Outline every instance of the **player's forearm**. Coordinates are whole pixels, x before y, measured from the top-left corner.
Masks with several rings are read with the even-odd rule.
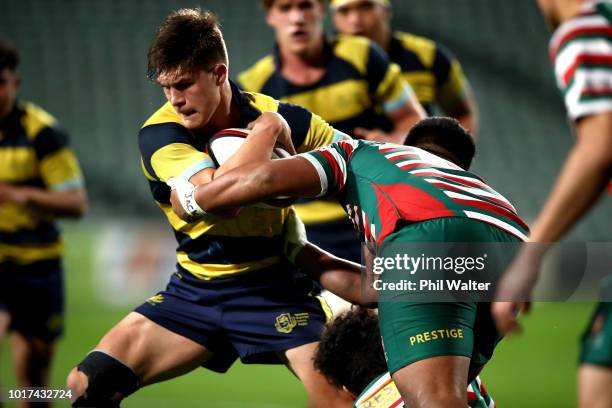
[[[479,124],[478,111],[474,98],[469,98],[452,109],[447,111],[447,115],[454,118],[458,120],[463,127],[468,130],[475,140],[478,129]]]
[[[52,213],[53,215],[71,217],[80,217],[86,212],[88,205],[86,193],[84,189],[77,189],[66,191],[51,191],[39,188],[24,187],[25,203],[36,207],[46,212]]]
[[[311,244],[307,244],[296,257],[296,265],[314,279],[320,282],[323,287],[338,296],[354,304],[361,304],[361,265],[336,257]]]
[[[409,103],[409,105],[391,114],[390,116],[394,124],[393,130],[389,133],[387,142],[399,144],[403,145],[407,135],[412,126],[420,120],[426,117],[426,112],[416,99]]]
[[[229,208],[252,204],[274,196],[273,185],[274,175],[267,168],[268,163],[257,163],[246,165],[228,172],[222,176],[207,184],[199,186],[195,193],[195,199],[199,206],[206,212],[217,212]]]
[[[561,173],[549,197],[532,229],[531,240],[537,242],[550,242],[559,240],[573,225],[576,221],[588,211],[605,190],[612,174],[612,137],[604,132],[590,135],[579,135],[579,140],[571,151],[564,165]]]

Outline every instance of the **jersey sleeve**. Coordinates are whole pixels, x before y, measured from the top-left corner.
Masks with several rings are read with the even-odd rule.
[[[339,141],[349,138],[346,134],[335,129],[319,116],[298,105],[287,103],[279,103],[278,111],[287,121],[291,129],[293,142],[295,147],[298,152],[306,152]]]
[[[383,106],[383,111],[387,114],[394,112],[416,97],[411,87],[402,76],[400,67],[396,64],[391,62],[380,48],[376,45],[372,43],[369,50],[366,75],[371,93],[375,96],[375,104]]]
[[[574,121],[582,117],[599,113],[612,111],[612,40],[604,32],[610,29],[610,24],[600,16],[592,17],[593,22],[585,27],[594,33],[590,35],[584,35],[578,27],[568,32],[555,33],[551,44],[555,49],[551,53],[554,61],[556,82],[563,95],[568,115]]]
[[[436,80],[436,99],[442,109],[447,112],[450,111],[465,101],[471,92],[470,87],[459,62],[452,53],[440,44],[436,44],[436,50],[432,69]]]
[[[358,145],[358,140],[347,140],[340,142],[336,142],[328,146],[323,147],[315,150],[298,155],[308,160],[318,173],[321,185],[321,190],[318,197],[325,196],[330,196],[342,192],[346,184],[349,166],[349,162],[354,151]]]
[[[165,182],[171,177],[179,177],[186,180],[203,169],[216,167],[209,155],[197,149],[192,145],[191,134],[188,129],[177,123],[161,123],[143,127],[139,133],[139,146],[141,154],[141,165],[146,177],[151,180]]]
[[[54,127],[46,127],[36,136],[34,143],[36,154],[39,161],[40,171],[41,177],[46,187],[54,191],[65,191],[80,188],[84,185],[82,173],[77,158],[73,151],[69,146],[69,139],[67,134],[61,129]]]

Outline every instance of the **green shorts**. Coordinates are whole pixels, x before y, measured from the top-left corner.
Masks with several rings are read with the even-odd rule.
[[[392,373],[414,362],[436,356],[464,356],[472,359],[472,366],[482,366],[490,359],[497,344],[503,338],[497,331],[490,313],[490,302],[448,302],[406,301],[396,294],[389,295],[379,292],[379,313],[380,327],[389,371]],[[431,248],[431,242],[516,243],[512,248],[518,248],[519,239],[506,232],[486,223],[470,219],[457,217],[436,219],[407,225],[387,238],[380,253],[385,256],[385,246],[405,243],[414,256],[421,255],[418,243],[423,243],[423,248]],[[382,272],[382,282],[395,279],[392,275]],[[508,260],[512,258],[513,253],[497,254]]]
[[[612,367],[612,303],[606,302],[600,302],[597,306],[587,327],[582,337],[582,347],[580,357],[580,364],[590,364],[608,367]],[[612,276],[607,279],[603,286],[603,291],[608,291],[612,290]],[[604,298],[609,299],[608,294]]]

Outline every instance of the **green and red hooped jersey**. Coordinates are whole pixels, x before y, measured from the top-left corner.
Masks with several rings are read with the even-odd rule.
[[[362,234],[364,241],[378,247],[388,235],[394,232],[399,221],[416,222],[445,217],[467,217],[491,224],[523,240],[527,240],[528,226],[521,220],[512,204],[504,197],[489,186],[479,177],[440,157],[415,147],[358,140],[336,142],[330,145],[301,155],[309,161],[318,172],[321,184],[321,196],[335,195],[345,209],[357,230]]]
[[[581,117],[612,110],[612,2],[608,0],[585,2],[585,6],[580,14],[568,20],[559,26],[551,38],[549,45],[549,55],[554,67],[556,82],[563,96],[569,118],[575,121]]]

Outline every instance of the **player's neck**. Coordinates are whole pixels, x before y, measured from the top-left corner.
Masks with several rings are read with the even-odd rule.
[[[288,80],[298,85],[310,85],[320,80],[325,73],[326,69],[326,62],[324,50],[324,41],[321,41],[306,49],[302,52],[293,52],[287,48],[279,47],[279,55],[281,66],[281,74]]]
[[[209,123],[202,129],[202,134],[212,134],[217,132],[220,130],[233,127],[239,122],[240,116],[240,110],[236,103],[232,103],[232,90],[229,81],[226,81],[221,88],[221,100]]]
[[[372,39],[375,42],[384,50],[388,52],[390,47],[392,36],[392,32],[389,25],[385,25],[381,30],[376,33]]]

